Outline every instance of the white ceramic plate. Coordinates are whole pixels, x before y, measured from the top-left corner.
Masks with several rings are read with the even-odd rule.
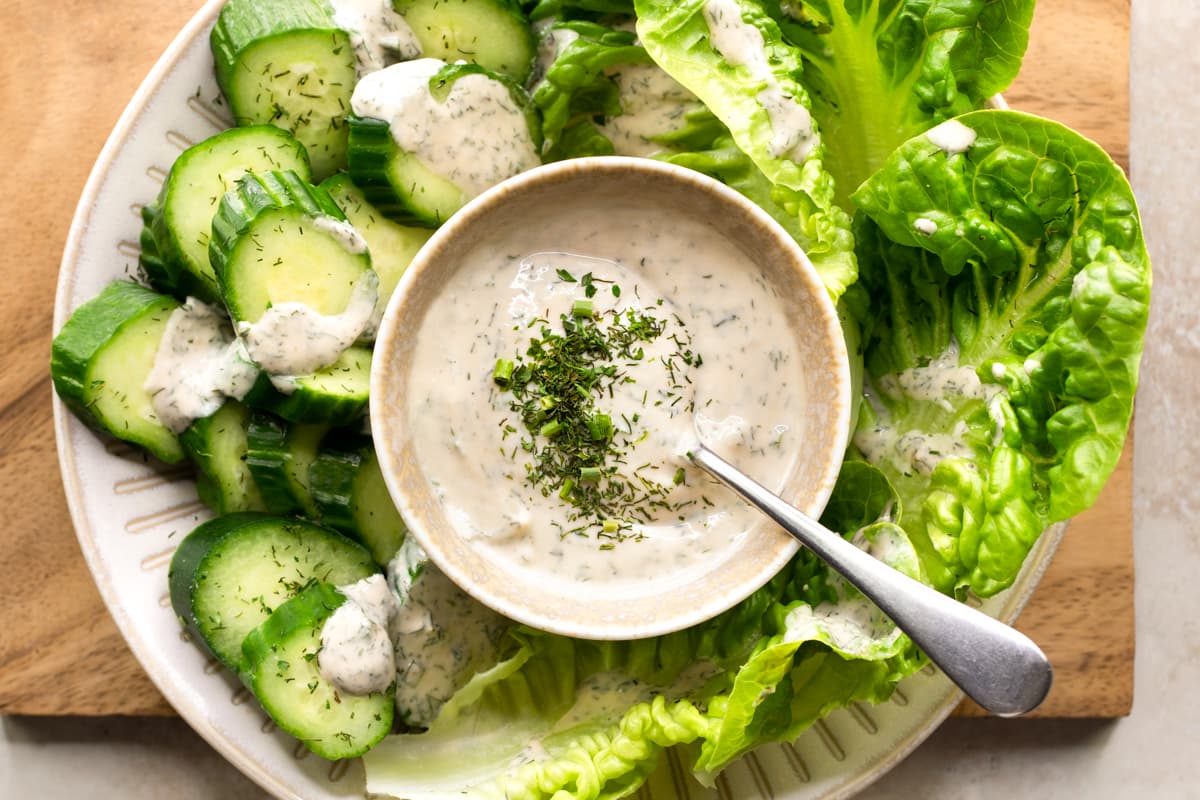
[[[105,602],[134,653],[159,689],[191,726],[239,769],[277,797],[316,799],[363,796],[363,776],[359,763],[330,763],[310,754],[293,739],[277,730],[233,676],[183,636],[167,596],[167,566],[178,540],[210,515],[199,502],[188,470],[149,463],[132,448],[103,440],[79,423],[55,398],[54,410],[59,454],[66,494],[81,547]],[[55,311],[56,332],[74,308],[97,294],[107,282],[134,272],[137,263],[140,205],[156,197],[167,169],[182,150],[230,125],[212,74],[207,34],[223,0],[210,0],[183,29],[138,90],[113,131],[92,172],[74,218],[62,264]],[[959,693],[931,668],[903,682],[892,701],[877,707],[855,706],[824,719],[792,745],[765,747],[725,771],[714,790],[703,789],[683,777],[688,770],[671,754],[638,797],[647,800],[682,798],[828,798],[852,795],[887,770],[930,734],[958,702]],[[1012,590],[988,602],[987,611],[1011,621],[1027,599],[1061,536],[1061,527],[1044,535]]]

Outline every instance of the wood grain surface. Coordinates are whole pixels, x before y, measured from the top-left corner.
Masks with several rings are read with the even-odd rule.
[[[60,482],[51,418],[48,361],[53,300],[59,262],[75,206],[90,169],[116,119],[157,57],[200,4],[199,0],[124,0],[118,3],[61,0],[52,13],[42,0],[13,0],[0,6],[0,28],[6,33],[0,94],[0,153],[5,153],[0,211],[3,275],[0,285],[0,340],[5,348],[0,379],[0,505],[6,516],[0,543],[0,713],[157,715],[173,713],[128,650],[94,587],[76,542]],[[1097,507],[1071,524],[1061,549],[1018,625],[1042,644],[1056,666],[1056,682],[1040,716],[1116,716],[1128,713],[1132,700],[1133,632],[1133,584],[1130,459],[1128,451]],[[1128,0],[1040,0],[1023,75],[1006,95],[1012,107],[1056,118],[1094,138],[1125,165],[1128,151]]]

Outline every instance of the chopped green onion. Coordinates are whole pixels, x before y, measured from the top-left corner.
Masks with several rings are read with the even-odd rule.
[[[605,533],[616,533],[619,529],[619,524],[617,520],[611,518],[603,520],[602,529]]]
[[[602,478],[602,472],[601,468],[595,467],[583,467],[580,471],[579,481],[583,483],[596,483]]]
[[[554,420],[543,425],[540,429],[540,434],[545,437],[552,438],[562,430],[563,425],[560,421]]]
[[[560,499],[569,500],[575,486],[575,481],[569,478],[564,481],[558,493]]]
[[[554,408],[557,404],[555,398],[548,396],[541,396],[538,401],[540,408],[544,411],[548,411]]]
[[[584,318],[591,317],[594,313],[593,303],[589,300],[575,300],[572,307],[572,316],[579,318]]]
[[[587,424],[592,441],[601,442],[606,441],[611,437],[613,428],[611,419],[608,415],[602,414],[597,414],[588,419]]]
[[[685,477],[685,470],[681,467],[676,470],[673,477],[673,481],[674,485],[679,485],[684,483]]]
[[[514,362],[511,360],[500,358],[496,363],[493,374],[493,378],[496,384],[502,387],[506,387],[510,385],[515,366]]]

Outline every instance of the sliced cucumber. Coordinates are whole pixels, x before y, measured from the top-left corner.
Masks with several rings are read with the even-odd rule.
[[[531,72],[536,56],[536,41],[527,18],[515,0],[394,0],[393,6],[405,19],[420,43],[422,56],[452,62],[464,60],[509,76],[523,84]]]
[[[145,225],[141,238],[142,250],[140,262],[148,277],[156,287],[181,299],[193,295],[207,302],[220,302],[217,279],[209,259],[211,224],[222,197],[247,171],[292,170],[306,181],[311,175],[305,148],[288,132],[266,125],[228,130],[187,149],[173,164],[156,203],[146,206],[142,212]]]
[[[436,228],[470,199],[458,186],[434,173],[414,156],[400,150],[391,136],[389,123],[376,119],[351,116],[349,120],[350,131],[348,164],[354,184],[361,188],[364,197],[387,217],[397,222]]]
[[[372,261],[372,265],[379,277],[377,313],[381,315],[401,277],[416,254],[433,233],[426,228],[400,225],[386,218],[384,214],[369,203],[347,174],[341,174],[327,180],[321,184],[339,205],[349,221],[367,242]]]
[[[181,542],[172,560],[168,579],[173,609],[222,663],[239,673],[243,673],[242,644],[248,633],[263,623],[276,607],[311,583],[321,581],[343,586],[379,572],[370,556],[360,545],[333,531],[305,521],[255,513],[221,515],[197,528]]]
[[[355,434],[342,433],[326,440],[310,468],[311,489],[323,523],[337,529],[361,542],[368,549],[379,564],[386,565],[394,556],[404,541],[407,530],[390,497],[379,466],[376,453],[369,437]]]
[[[372,350],[364,347],[350,347],[333,364],[314,373],[287,379],[276,379],[279,384],[287,387],[287,392],[280,391],[267,375],[261,375],[246,397],[245,402],[253,407],[268,410],[293,423],[319,423],[335,426],[349,425],[361,417],[368,403]]]
[[[348,35],[335,24],[331,6],[324,0],[228,0],[218,17],[210,39],[218,82],[239,125],[269,124],[290,131],[306,147],[314,175],[319,180],[345,168],[347,135],[345,120],[356,78],[355,54]]]
[[[210,258],[215,268],[225,304],[235,322],[256,323],[269,308],[289,302],[301,303],[324,315],[336,315],[346,310],[357,282],[373,274],[369,254],[330,231],[323,221],[346,222],[343,212],[325,190],[309,184],[293,172],[271,172],[245,175],[221,200],[218,215],[213,219]]]
[[[291,424],[286,441],[288,456],[288,478],[292,493],[299,503],[305,516],[315,519],[320,515],[311,492],[309,474],[311,465],[317,455],[320,444],[330,426],[323,424]]]
[[[294,494],[290,478],[291,456],[287,446],[288,423],[280,418],[267,412],[255,410],[250,413],[246,431],[247,446],[245,463],[261,496],[265,510],[277,514],[289,514],[303,510],[301,504]]]
[[[177,437],[161,423],[144,385],[151,370],[170,315],[180,304],[172,298],[164,296],[129,281],[114,281],[91,300],[76,309],[52,342],[51,374],[57,394],[79,418],[92,427],[144,448],[154,456],[168,463],[183,461],[184,454]]]
[[[250,416],[249,408],[234,400],[228,400],[210,417],[195,420],[180,436],[181,443],[196,469],[197,490],[202,501],[217,514],[243,511],[262,511],[267,509],[247,462],[247,432]]]
[[[394,707],[392,690],[358,696],[341,692],[321,675],[318,654],[321,648],[321,631],[326,621],[346,599],[329,583],[319,583],[306,589],[277,608],[261,626],[250,632],[243,645],[243,655],[250,686],[260,703],[280,728],[301,740],[312,752],[329,759],[352,758],[363,754],[391,731]]]

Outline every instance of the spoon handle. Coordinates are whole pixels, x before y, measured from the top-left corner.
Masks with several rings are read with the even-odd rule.
[[[1030,639],[1005,624],[895,570],[796,509],[702,445],[689,453],[691,460],[726,485],[781,526],[844,577],[889,616],[965,694],[988,711],[1000,716],[1016,716],[1032,710],[1047,696],[1052,680],[1052,668],[1046,656]]]

